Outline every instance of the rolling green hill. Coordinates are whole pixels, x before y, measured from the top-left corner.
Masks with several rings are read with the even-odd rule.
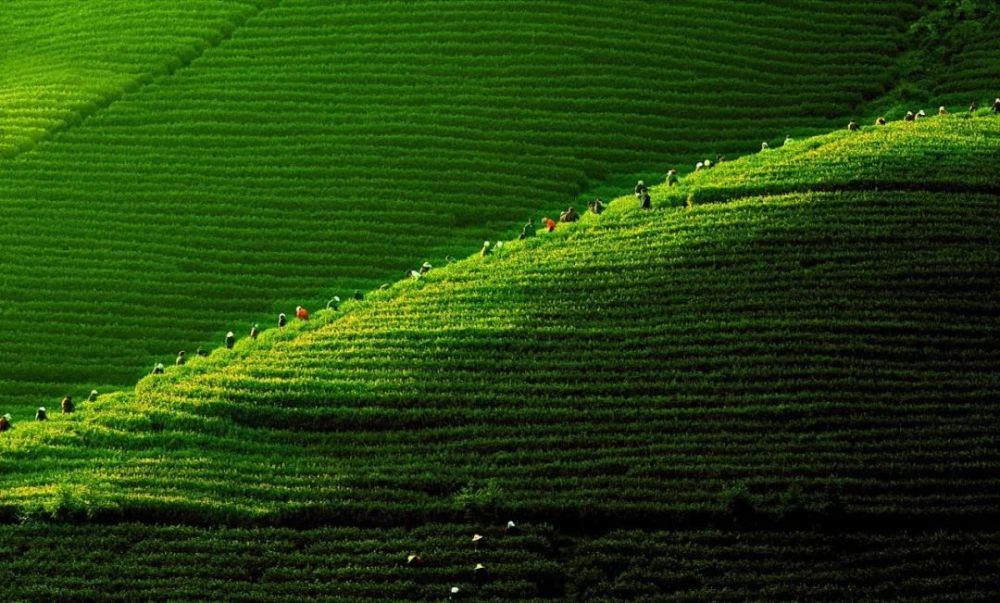
[[[375,287],[420,262],[465,255],[504,228],[571,202],[578,194],[619,174],[654,174],[716,154],[737,155],[793,133],[839,128],[857,107],[893,88],[904,31],[921,13],[913,2],[679,2],[666,10],[657,2],[322,2],[316,1],[137,3],[120,12],[115,3],[19,2],[0,16],[0,84],[6,160],[0,160],[0,251],[4,270],[0,310],[0,409],[23,415],[66,394],[131,384],[158,360],[170,362],[178,350],[217,344],[229,329],[245,334],[253,321],[272,325],[276,314],[303,304],[315,309],[333,295]]]
[[[1000,456],[997,446],[1000,346],[997,339],[998,189],[1000,118],[952,116],[803,140],[687,177],[679,188],[654,190],[654,211],[641,211],[629,197],[616,200],[605,213],[526,241],[509,241],[491,257],[472,257],[327,312],[141,381],[135,392],[104,397],[67,419],[21,424],[0,439],[3,510],[8,518],[297,527],[356,525],[388,544],[370,562],[349,548],[333,561],[343,573],[316,572],[306,552],[323,533],[305,530],[254,567],[218,580],[182,555],[174,562],[143,558],[113,575],[139,577],[161,566],[206,590],[247,583],[265,600],[290,600],[312,577],[341,596],[400,598],[439,600],[452,582],[486,600],[568,597],[590,600],[911,598],[994,599]],[[441,570],[415,586],[402,551],[423,546],[391,530],[422,524],[442,556]],[[486,530],[512,569],[477,587],[469,570],[485,554],[456,534]],[[234,559],[233,533],[188,528],[183,538],[212,558]],[[511,547],[499,528],[508,517],[524,521],[538,548]],[[65,581],[112,581],[83,560]],[[69,526],[62,540],[97,538],[88,526]],[[270,528],[255,532],[262,543],[293,538]],[[173,533],[136,526],[154,542]],[[24,593],[47,592],[37,581],[27,581]],[[25,539],[49,533],[29,523]]]

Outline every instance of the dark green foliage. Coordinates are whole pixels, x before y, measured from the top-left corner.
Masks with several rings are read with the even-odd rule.
[[[1000,565],[1000,551],[996,533],[933,533],[887,536],[853,533],[832,537],[809,532],[709,532],[687,533],[623,531],[581,542],[567,571],[569,593],[577,600],[602,601],[806,600],[811,601],[875,600],[898,599],[911,600],[988,601],[998,596],[998,585],[991,575]]]
[[[905,45],[908,50],[901,56],[898,67],[901,81],[882,104],[887,105],[894,101],[911,108],[914,103],[930,103],[934,106],[960,104],[956,109],[965,108],[971,100],[983,103],[974,90],[991,90],[990,99],[1000,93],[996,83],[1000,68],[1000,42],[995,32],[1000,28],[1000,5],[993,0],[931,0],[920,17],[908,29]]]

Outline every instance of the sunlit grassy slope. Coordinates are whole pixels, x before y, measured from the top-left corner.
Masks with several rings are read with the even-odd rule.
[[[254,320],[272,324],[276,314],[302,303],[315,309],[334,294],[372,288],[425,260],[464,255],[501,230],[510,234],[529,214],[567,205],[580,191],[617,173],[662,174],[666,168],[721,154],[732,156],[792,133],[841,126],[858,105],[891,87],[900,32],[919,14],[912,2],[677,2],[666,11],[659,2],[507,2],[457,1],[217,3],[140,3],[118,12],[107,3],[6,3],[0,25],[14,37],[3,39],[1,109],[8,151],[44,137],[32,150],[0,162],[0,249],[4,280],[0,303],[0,409],[23,415],[66,394],[131,383],[159,360],[170,362],[178,350],[217,344],[228,329],[245,334]]]
[[[430,600],[444,598],[452,584],[486,600],[574,597],[579,600],[947,598],[966,601],[995,599],[998,452],[1000,349],[997,338],[999,190],[981,175],[999,173],[1000,119],[948,117],[811,139],[686,178],[679,188],[654,190],[654,211],[642,212],[632,198],[617,199],[605,213],[525,242],[508,242],[495,256],[471,258],[289,327],[141,382],[134,393],[111,396],[44,424],[22,422],[0,439],[2,501],[7,517],[314,527],[326,524],[368,526],[368,532],[168,529],[124,525],[98,535],[89,526],[25,526],[12,534],[26,542],[101,542],[124,553],[139,533],[149,550],[108,575],[89,554],[55,584],[100,591],[110,585],[187,600],[212,592],[225,601],[240,584],[258,600],[288,601],[302,596]],[[404,567],[410,549],[439,559],[432,572]],[[481,560],[496,567],[493,579],[478,586],[469,570]],[[508,540],[500,528],[509,517],[525,524],[524,540]],[[23,593],[62,592],[31,578],[16,581]],[[485,532],[493,548],[474,548],[468,534]],[[409,535],[394,528],[442,521]],[[771,194],[775,182],[797,183]]]

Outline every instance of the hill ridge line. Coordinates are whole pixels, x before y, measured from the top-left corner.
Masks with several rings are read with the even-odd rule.
[[[787,188],[763,183],[760,189],[719,186],[710,181],[685,190],[682,186],[672,189],[664,183],[651,186],[649,191],[666,190],[668,195],[660,199],[658,210],[683,210],[698,206],[731,204],[759,197],[779,197],[798,194],[852,192],[910,192],[976,194],[1000,196],[1000,180],[995,184],[946,183],[930,182],[880,182],[876,180],[860,179],[848,182],[834,183],[816,183],[812,185],[791,184]],[[291,324],[282,332],[273,328],[262,329],[261,336],[266,337],[245,350],[227,350],[222,346],[208,349],[209,354],[226,350],[226,358],[186,365],[168,375],[144,375],[134,382],[100,396],[105,403],[110,397],[140,395],[175,386],[180,382],[224,369],[255,354],[272,352],[282,345],[316,332],[369,307],[370,302],[391,302],[402,296],[413,294],[413,290],[385,291],[377,287],[364,291],[363,301],[343,300],[348,306],[331,312],[328,308],[320,308],[314,315],[314,319],[304,323],[295,323],[294,331]],[[596,222],[561,223],[561,231],[570,230],[574,232],[600,227],[600,216]],[[607,201],[608,207],[631,201],[633,196],[625,194]],[[479,253],[475,252],[460,258],[443,268],[475,260]],[[409,279],[401,278],[386,283],[392,288],[401,283],[410,283]],[[746,154],[730,161],[743,162],[754,155]],[[370,299],[369,294],[384,294],[375,300]],[[826,133],[809,138],[817,138],[830,134]],[[237,341],[238,348],[244,340]],[[819,149],[832,143],[826,142]],[[685,207],[684,199],[690,199]],[[76,412],[87,412],[81,408]]]
[[[148,395],[232,366],[254,355],[275,352],[281,346],[293,342],[301,337],[314,335],[319,331],[368,308],[371,302],[385,303],[413,293],[413,290],[386,291],[376,288],[365,291],[364,299],[356,304],[333,311],[327,308],[320,309],[314,315],[314,319],[304,323],[295,323],[294,331],[288,327],[282,332],[272,327],[261,331],[262,340],[255,340],[251,348],[227,351],[223,345],[209,350],[209,355],[219,352],[226,353],[226,357],[217,359],[205,358],[205,362],[199,362],[170,370],[167,375],[144,375],[133,383],[102,395],[100,403],[141,395]],[[684,211],[694,206],[723,205],[760,197],[779,197],[796,194],[851,192],[914,192],[943,193],[952,192],[1000,196],[1000,185],[940,185],[930,183],[907,186],[903,183],[873,183],[866,180],[841,184],[821,184],[810,187],[795,186],[781,190],[747,191],[718,200],[701,200],[695,197],[695,203],[687,206],[678,205],[658,208]],[[574,231],[599,227],[600,222],[563,224],[563,233],[568,228]],[[456,259],[453,265],[475,260],[479,253],[473,253],[468,256]],[[708,186],[687,192],[696,195],[699,190],[724,193],[725,189],[717,189]],[[632,200],[628,194],[609,200],[608,205]],[[405,278],[387,283],[391,288],[401,283],[410,283]],[[386,296],[373,300],[367,296],[381,292]],[[237,341],[237,347],[244,347],[246,339]],[[78,414],[88,412],[84,407],[77,410]],[[1000,527],[1000,515],[994,520]],[[303,431],[303,426],[296,426],[296,430]],[[664,188],[662,184],[650,189]]]

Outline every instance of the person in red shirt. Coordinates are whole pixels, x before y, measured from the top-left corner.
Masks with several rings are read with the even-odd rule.
[[[550,218],[546,217],[542,219],[548,233],[549,232],[553,232],[556,227],[557,223]]]
[[[296,317],[301,320],[307,320],[309,317],[309,313],[305,308],[301,306],[297,306],[296,311]]]
[[[6,414],[0,417],[0,433],[4,432],[10,429],[12,420],[10,414]]]

